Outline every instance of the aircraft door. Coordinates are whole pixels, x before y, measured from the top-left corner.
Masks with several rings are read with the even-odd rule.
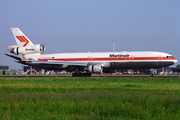
[[[129,57],[129,61],[132,62],[134,61],[134,56],[132,55]]]
[[[93,61],[93,57],[92,56],[88,56],[88,61],[91,62]]]
[[[162,57],[163,56],[159,55],[158,58],[158,59],[161,63],[162,60]]]

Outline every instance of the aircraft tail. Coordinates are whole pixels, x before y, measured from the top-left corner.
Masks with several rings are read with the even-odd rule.
[[[34,45],[22,32],[19,28],[11,28],[13,34],[18,46],[21,47],[31,46]]]
[[[37,54],[35,55],[39,54],[38,55],[43,52],[44,52],[45,48],[44,45],[40,44],[38,44],[34,45],[22,32],[19,28],[11,28],[12,32],[17,43],[17,45],[14,45],[8,46],[8,51],[9,49],[10,53],[13,53],[20,56],[20,58],[25,59],[25,57],[23,56],[27,55]]]

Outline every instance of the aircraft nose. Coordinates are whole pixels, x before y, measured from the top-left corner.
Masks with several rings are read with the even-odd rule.
[[[175,58],[174,63],[177,63],[177,59],[176,60]]]

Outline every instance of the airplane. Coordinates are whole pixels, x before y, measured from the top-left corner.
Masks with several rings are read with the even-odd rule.
[[[45,50],[45,46],[41,44],[33,44],[22,32],[19,28],[11,28],[12,32],[17,43],[17,45],[14,45],[8,46],[8,50],[15,55],[9,54],[4,54],[15,59],[15,62],[39,68],[51,70],[66,70],[72,72],[72,76],[74,77],[91,76],[91,73],[112,73],[117,69],[152,69],[166,67],[175,64],[177,61],[173,56],[167,53],[161,52],[149,51],[145,51],[129,52],[125,51],[121,52],[98,52],[76,53],[66,53],[46,54],[42,54]],[[149,75],[153,77],[153,72],[152,71]]]

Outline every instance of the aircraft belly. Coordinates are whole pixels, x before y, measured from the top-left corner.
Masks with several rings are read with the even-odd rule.
[[[159,62],[110,62],[108,66],[104,66],[104,69],[145,69],[160,68],[172,65],[175,63],[173,62],[165,62],[161,61]],[[83,67],[77,66],[75,67],[70,65],[66,68],[63,68],[62,65],[42,64],[36,64],[30,63],[28,64],[28,63],[25,65],[30,65],[31,66],[40,68],[44,69],[53,70],[63,70],[65,69],[69,71],[72,71],[78,68],[79,70],[83,70],[85,68]],[[22,64],[24,64],[23,62]]]

